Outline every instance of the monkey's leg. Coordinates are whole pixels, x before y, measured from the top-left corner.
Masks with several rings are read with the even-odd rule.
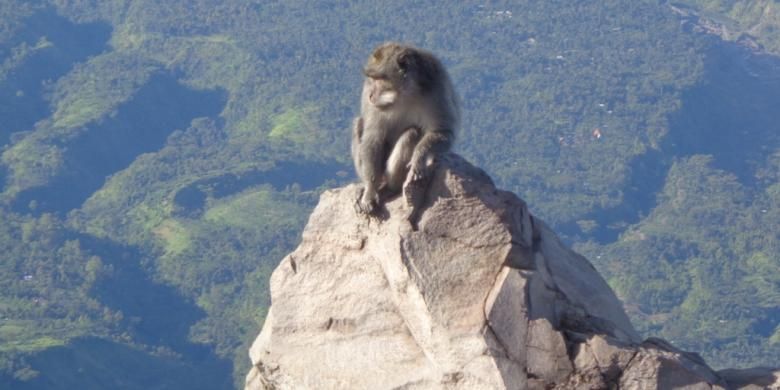
[[[362,184],[366,182],[365,181],[362,176],[362,164],[360,156],[360,151],[362,136],[364,129],[364,121],[362,116],[358,116],[353,121],[351,143],[351,155],[356,172]],[[355,201],[354,205],[357,212],[362,213],[361,201],[363,194],[363,190],[358,194],[358,198]]]
[[[453,139],[453,134],[451,130],[439,130],[435,131],[430,131],[425,133],[415,148],[410,163],[411,171],[407,182],[419,180],[425,177],[428,173],[429,166],[433,164],[435,157],[448,151],[451,147]]]
[[[379,201],[378,190],[384,170],[384,165],[385,147],[383,138],[372,134],[364,132],[363,136],[358,149],[358,156],[360,165],[358,173],[364,184],[364,188],[362,196],[357,205],[360,211],[367,214],[372,214],[377,208]]]
[[[361,162],[359,154],[360,146],[364,129],[364,121],[362,117],[358,116],[353,121],[352,133],[351,154],[356,172],[360,175],[361,167]]]
[[[402,189],[404,182],[406,179],[409,167],[412,157],[415,148],[420,139],[420,130],[416,128],[408,128],[396,142],[388,159],[386,166],[385,176],[387,189],[392,193],[399,193]]]

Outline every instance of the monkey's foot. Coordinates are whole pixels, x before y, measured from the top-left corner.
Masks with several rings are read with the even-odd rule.
[[[374,193],[373,196],[366,194],[365,188],[363,189],[355,203],[355,209],[358,214],[373,215],[378,209],[378,194]]]

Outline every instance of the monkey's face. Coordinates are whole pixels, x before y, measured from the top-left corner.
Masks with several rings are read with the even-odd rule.
[[[402,102],[402,95],[408,95],[410,79],[403,65],[399,60],[401,54],[407,50],[405,47],[394,43],[386,43],[375,49],[370,56],[363,70],[363,72],[366,77],[364,87],[365,97],[370,103],[373,106],[383,110],[387,109]]]
[[[364,88],[367,88],[367,93],[369,101],[372,105],[380,109],[386,109],[392,106],[396,101],[398,97],[398,92],[391,81],[387,79],[367,77],[366,79]]]

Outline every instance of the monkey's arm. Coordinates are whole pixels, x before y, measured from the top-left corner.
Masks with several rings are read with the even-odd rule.
[[[357,146],[357,157],[358,173],[364,185],[363,193],[357,205],[360,211],[367,214],[373,213],[377,208],[379,201],[378,189],[385,169],[385,150],[384,139],[373,132],[364,132]]]
[[[402,187],[403,196],[411,211],[408,217],[410,222],[415,225],[423,204],[427,190],[433,167],[432,167],[435,157],[446,152],[450,149],[453,142],[454,135],[452,131],[447,130],[445,131],[434,131],[425,133],[415,148],[410,163],[410,170],[406,177]]]
[[[387,160],[385,174],[386,188],[392,193],[396,193],[400,192],[407,177],[412,157],[415,147],[419,141],[421,133],[419,129],[413,127],[404,131],[393,147]]]
[[[364,127],[364,121],[362,116],[357,116],[353,122],[352,133],[351,154],[356,172],[360,175],[361,165],[359,155],[359,149],[362,137]]]

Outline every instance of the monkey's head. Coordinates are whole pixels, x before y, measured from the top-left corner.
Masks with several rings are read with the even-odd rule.
[[[395,104],[399,96],[424,94],[429,91],[435,80],[439,77],[441,66],[436,58],[430,53],[408,46],[389,41],[377,47],[369,57],[363,72],[367,78],[365,86],[368,90],[368,97],[371,104],[381,109],[385,109]]]

